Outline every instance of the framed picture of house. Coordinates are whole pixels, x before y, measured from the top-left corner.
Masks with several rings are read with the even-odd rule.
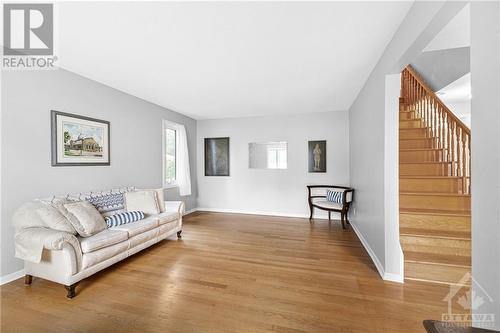
[[[230,164],[229,137],[221,137],[219,138],[205,138],[205,162],[205,176],[229,176],[230,172],[229,168]]]
[[[326,144],[326,140],[319,141],[308,141],[308,171],[311,173],[326,173],[326,159],[327,155]]]
[[[106,121],[79,115],[67,113],[51,110],[51,140],[52,166],[83,166],[110,165],[110,123]]]

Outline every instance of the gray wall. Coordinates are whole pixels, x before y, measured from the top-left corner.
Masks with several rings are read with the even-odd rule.
[[[385,274],[397,275],[401,273],[400,251],[387,251],[399,247],[399,237],[386,237],[386,221],[393,220],[390,216],[391,211],[398,210],[397,206],[385,206],[388,200],[397,203],[393,198],[387,198],[386,194],[394,191],[386,191],[386,187],[393,188],[393,183],[398,181],[397,175],[385,175],[385,163],[397,163],[397,151],[385,149],[386,135],[392,135],[385,130],[393,129],[392,136],[397,137],[397,127],[388,127],[388,120],[385,116],[386,76],[390,74],[397,74],[409,63],[416,58],[437,33],[448,23],[450,19],[460,11],[466,3],[435,1],[437,2],[415,2],[377,64],[373,70],[349,111],[350,155],[350,168],[351,185],[356,189],[355,214],[351,214],[352,224],[357,228],[375,256],[383,268]]]
[[[231,119],[204,120],[198,121],[198,151],[198,180],[199,188],[198,207],[203,208],[243,212],[285,215],[308,216],[309,212],[307,200],[306,184],[328,184],[347,185],[349,181],[348,115],[346,111],[283,116],[255,117]],[[252,142],[269,142],[272,141],[286,141],[288,145],[288,170],[249,169],[249,153],[248,144]],[[204,177],[204,138],[230,136],[230,177]],[[327,140],[327,173],[308,173],[308,140]],[[327,216],[319,211],[317,216]]]
[[[431,88],[436,92],[470,72],[470,47],[460,47],[462,48],[457,48],[424,52],[413,61],[411,63],[414,68],[422,77]]]
[[[500,2],[471,2],[471,83],[473,92],[471,102],[474,115],[471,122],[472,142],[472,253],[472,273],[476,283],[472,284],[476,294],[486,300],[483,305],[472,311],[477,314],[494,314],[496,321],[495,329],[500,331],[500,133]],[[487,292],[488,296],[484,295],[483,289]],[[477,321],[475,325],[482,326]]]
[[[186,125],[190,151],[192,192],[191,197],[182,197],[188,209],[195,208],[197,191],[196,172],[196,121],[187,117],[64,70],[51,71],[2,71],[2,131],[1,136],[2,164],[1,177],[2,181],[1,194],[1,276],[23,269],[23,265],[21,261],[14,258],[13,230],[10,219],[15,209],[26,201],[41,197],[82,191],[109,189],[123,186],[154,187],[162,187],[162,118]],[[110,121],[111,125],[111,166],[51,167],[50,140],[50,109],[94,117]],[[179,200],[177,188],[166,191],[166,200]]]

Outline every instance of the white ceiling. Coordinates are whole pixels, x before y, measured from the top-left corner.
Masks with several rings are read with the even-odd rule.
[[[348,109],[411,6],[411,2],[156,2],[67,2],[58,4],[59,62],[61,67],[159,105],[198,119],[335,111]]]
[[[464,47],[470,47],[470,5],[468,4],[443,28],[427,46],[423,51],[430,51]]]

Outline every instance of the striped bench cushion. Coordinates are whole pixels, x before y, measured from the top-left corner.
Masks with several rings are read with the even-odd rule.
[[[343,192],[328,190],[327,189],[326,197],[327,201],[333,202],[336,203],[343,204]]]
[[[108,229],[109,228],[113,227],[132,222],[138,221],[144,219],[144,213],[140,211],[133,211],[129,212],[126,212],[115,214],[104,218],[107,224]]]

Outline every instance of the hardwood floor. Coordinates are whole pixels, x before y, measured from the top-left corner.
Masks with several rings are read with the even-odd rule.
[[[343,231],[338,221],[317,220],[312,223],[305,219],[214,213],[192,213],[185,218],[182,241],[170,240],[162,242],[81,282],[77,289],[77,297],[71,300],[65,299],[65,289],[60,285],[34,277],[32,286],[26,287],[22,278],[1,287],[1,332],[239,332],[279,332],[284,333],[315,332],[423,332],[422,319],[441,319],[441,315],[447,311],[447,305],[443,300],[449,290],[447,286],[421,282],[408,282],[403,285],[382,280],[351,227]]]

